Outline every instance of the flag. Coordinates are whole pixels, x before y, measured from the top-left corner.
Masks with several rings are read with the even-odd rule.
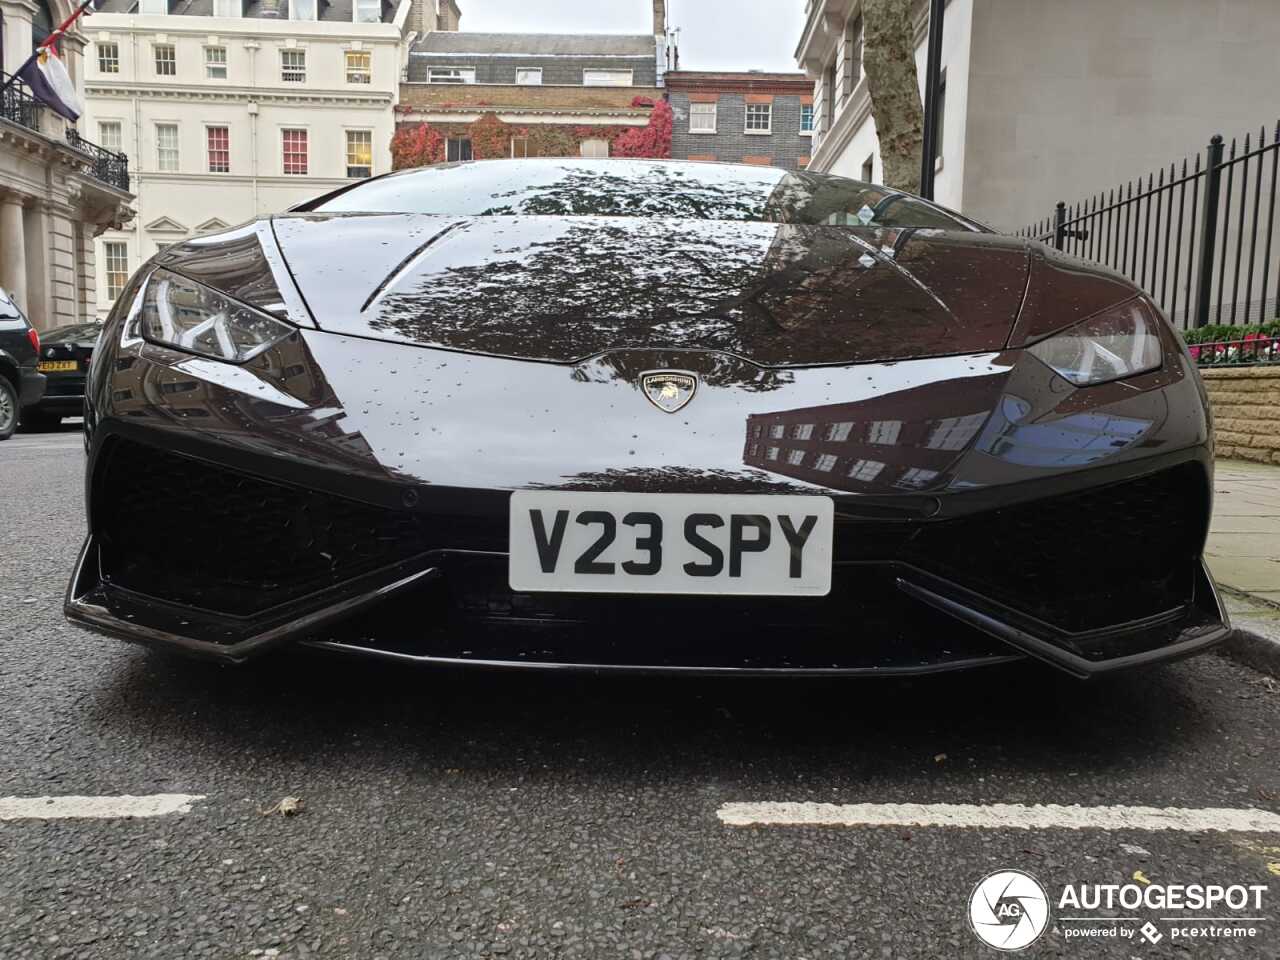
[[[55,112],[74,123],[85,109],[65,66],[50,45],[40,49],[18,69],[17,74],[28,85],[34,97],[47,105]]]

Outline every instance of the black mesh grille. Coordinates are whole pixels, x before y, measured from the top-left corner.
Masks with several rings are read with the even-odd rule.
[[[1133,480],[1074,494],[1007,507],[966,518],[926,525],[908,547],[910,561],[978,592],[1066,630],[1081,631],[1123,623],[1165,612],[1189,601],[1193,574],[1207,515],[1207,483],[1199,465],[1189,464]]]
[[[117,584],[172,601],[238,615],[253,613],[418,554],[425,549],[415,516],[296,487],[286,486],[146,446],[117,440],[110,451],[98,479],[94,524],[102,545],[104,573]]]

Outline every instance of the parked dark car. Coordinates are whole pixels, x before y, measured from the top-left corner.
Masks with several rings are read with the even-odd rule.
[[[65,417],[82,416],[85,385],[94,349],[103,324],[97,322],[61,327],[46,331],[41,340],[38,369],[47,378],[43,397],[23,411],[23,428],[47,428],[56,426]]]
[[[0,287],[0,442],[12,436],[21,418],[23,408],[38,401],[45,390],[45,377],[37,369],[40,341],[39,335],[21,310],[4,289]]]
[[[1210,511],[1213,431],[1197,369],[1159,309],[1125,277],[983,227],[919,198],[839,177],[771,168],[657,161],[533,159],[449,164],[360,181],[288,213],[166,248],[131,278],[106,325],[90,377],[86,407],[89,533],[67,593],[68,618],[103,633],[235,662],[290,643],[397,661],[556,669],[895,675],[1038,658],[1079,677],[1204,651],[1229,631],[1202,553]]]

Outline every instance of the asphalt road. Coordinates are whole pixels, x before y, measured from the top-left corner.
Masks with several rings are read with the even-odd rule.
[[[1070,941],[1058,920],[1023,957],[1280,957],[1280,835],[1088,829],[723,826],[719,806],[735,801],[1117,805],[1280,809],[1280,686],[1216,655],[1085,685],[1033,665],[907,682],[779,682],[590,678],[410,670],[298,652],[239,671],[209,667],[88,635],[63,623],[60,598],[83,530],[79,435],[66,433],[19,436],[0,448],[0,797],[200,794],[189,813],[142,819],[0,820],[0,957],[593,957],[990,957],[967,923],[969,894],[982,876],[1004,867],[1030,871],[1053,891],[1068,883],[1157,883],[1271,884],[1252,940]],[[297,816],[262,813],[288,794],[304,803]]]

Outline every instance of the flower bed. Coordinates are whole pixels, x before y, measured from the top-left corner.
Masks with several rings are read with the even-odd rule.
[[[1280,363],[1280,321],[1267,324],[1244,325],[1238,326],[1213,325],[1182,331],[1182,335],[1192,358],[1199,366],[1224,365],[1246,365],[1270,363]]]

